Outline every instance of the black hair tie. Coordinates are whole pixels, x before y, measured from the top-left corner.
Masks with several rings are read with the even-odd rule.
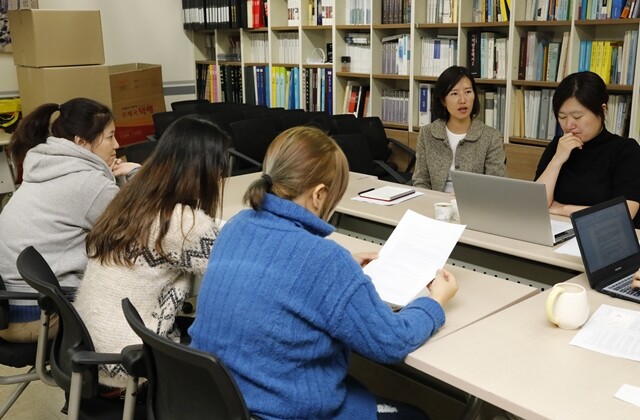
[[[267,174],[263,174],[262,177],[266,185],[266,192],[271,192],[271,190],[273,186],[273,182],[271,177]]]

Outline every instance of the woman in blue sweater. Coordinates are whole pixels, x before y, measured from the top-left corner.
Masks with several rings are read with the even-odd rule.
[[[283,132],[270,146],[264,162],[264,174],[248,188],[244,199],[253,209],[244,210],[226,224],[219,234],[199,293],[196,317],[190,332],[193,347],[216,354],[230,369],[252,413],[265,419],[337,418],[376,419],[376,399],[363,387],[347,377],[350,351],[355,351],[375,361],[386,363],[398,362],[421,345],[444,324],[445,317],[442,307],[457,291],[456,279],[448,272],[442,269],[430,285],[431,297],[417,299],[395,314],[380,298],[369,277],[364,274],[361,267],[377,255],[371,254],[353,256],[333,241],[325,239],[334,229],[327,221],[344,193],[348,182],[348,168],[346,158],[335,142],[319,130],[308,127],[296,127]]]

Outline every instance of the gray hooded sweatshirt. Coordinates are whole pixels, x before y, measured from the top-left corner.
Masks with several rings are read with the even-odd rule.
[[[100,157],[66,139],[49,137],[46,142],[33,148],[27,153],[24,163],[23,182],[0,214],[0,273],[8,291],[34,292],[21,278],[16,267],[16,261],[19,254],[26,247],[33,246],[42,254],[63,286],[78,287],[88,261],[85,246],[86,235],[118,191],[114,177],[109,167]],[[11,301],[11,305],[34,305],[33,301]]]

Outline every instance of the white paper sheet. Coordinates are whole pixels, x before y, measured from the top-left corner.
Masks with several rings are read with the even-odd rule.
[[[364,202],[374,204],[385,206],[388,206],[400,203],[419,196],[425,194],[417,191],[412,194],[402,197],[392,201],[385,201],[365,198],[360,196],[352,197],[351,200]]]
[[[365,273],[371,277],[375,287],[382,299],[393,306],[404,306],[419,294],[434,277],[437,270],[443,267],[466,226],[438,221],[408,210],[402,218],[379,253],[379,258],[369,263],[364,269]]]
[[[640,387],[632,386],[627,384],[623,384],[614,396],[619,399],[626,402],[630,403],[640,408]]]
[[[596,311],[572,340],[570,344],[594,351],[617,357],[640,361],[640,311],[626,309],[603,304]]]
[[[575,237],[569,240],[568,240],[563,244],[553,251],[553,252],[574,256],[581,257],[579,246]]]

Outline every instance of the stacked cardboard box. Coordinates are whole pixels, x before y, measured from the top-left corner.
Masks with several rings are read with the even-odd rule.
[[[142,140],[154,132],[152,113],[165,111],[161,69],[160,65],[135,63],[109,66],[105,64],[100,15],[99,11],[41,10],[19,10],[9,12],[14,61],[17,66],[17,71],[23,114],[27,114],[43,103],[62,103],[74,97],[87,97],[103,103],[113,109],[116,120],[116,135],[120,144],[125,145]]]

